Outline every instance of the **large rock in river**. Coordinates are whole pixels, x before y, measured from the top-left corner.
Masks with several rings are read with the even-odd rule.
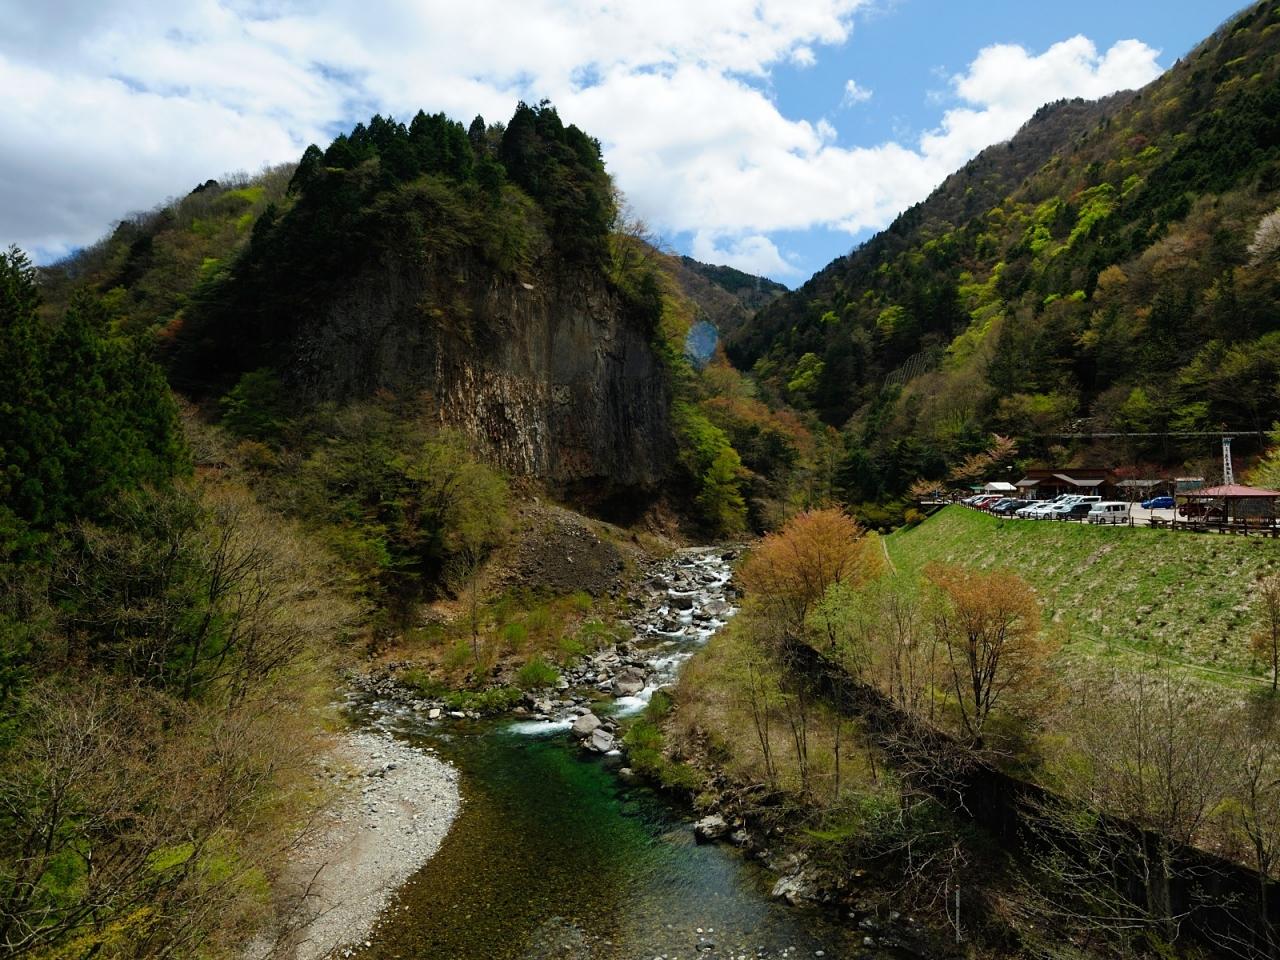
[[[695,839],[699,842],[712,842],[720,839],[728,833],[729,825],[723,817],[717,814],[712,814],[701,819],[694,824]]]
[[[646,682],[645,673],[637,668],[629,667],[620,674],[613,682],[612,687],[613,693],[617,696],[634,696],[644,689]]]
[[[613,735],[607,731],[601,728],[597,728],[592,733],[586,744],[591,750],[603,754],[615,749],[616,745]]]
[[[590,712],[589,712],[575,719],[571,727],[571,732],[574,737],[578,739],[585,739],[595,732],[601,725],[600,719]]]

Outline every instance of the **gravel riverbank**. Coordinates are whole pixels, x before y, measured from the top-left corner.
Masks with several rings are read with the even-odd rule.
[[[296,853],[283,883],[285,898],[298,906],[292,912],[301,919],[280,935],[276,943],[261,942],[248,957],[310,960],[347,955],[348,949],[363,944],[394,892],[436,852],[458,813],[461,802],[456,769],[433,755],[381,733],[364,731],[345,734],[339,739],[327,768],[329,778],[337,782],[340,794],[319,825],[315,838]]]

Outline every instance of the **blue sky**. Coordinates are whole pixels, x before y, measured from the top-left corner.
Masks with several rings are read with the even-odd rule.
[[[1035,3],[988,0],[978,4],[939,0],[894,0],[858,15],[849,39],[839,47],[818,51],[816,64],[802,69],[788,63],[776,69],[768,82],[781,113],[815,122],[824,117],[833,118],[838,145],[869,145],[887,141],[907,141],[936,126],[946,107],[956,101],[947,79],[964,71],[982,48],[997,44],[1016,44],[1038,54],[1058,42],[1082,33],[1102,51],[1121,40],[1136,39],[1159,51],[1157,62],[1165,70],[1243,6],[1238,0],[1202,0],[1186,2],[1076,0],[1072,3]],[[821,227],[774,232],[769,235],[778,246],[794,254],[799,273],[774,275],[792,287],[873,234],[874,228],[853,233]],[[872,94],[865,102],[843,105],[844,85],[850,78]],[[680,252],[690,253],[693,238],[687,233],[670,238]]]
[[[304,147],[377,111],[406,119],[420,107],[461,118],[506,119],[519,99],[551,98],[564,117],[601,139],[611,171],[636,215],[674,249],[797,284],[916,202],[979,149],[1009,137],[1041,103],[1067,95],[1093,97],[1149,82],[1237,9],[1236,2],[1080,2],[1061,4],[924,0],[554,0],[384,0],[376,5],[338,0],[67,0],[46,4],[0,0],[0,86],[11,94],[0,99],[0,245],[15,241],[46,263],[96,239],[131,212],[152,207],[210,177],[296,159]]]

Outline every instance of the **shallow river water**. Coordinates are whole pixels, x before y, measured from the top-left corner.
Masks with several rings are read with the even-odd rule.
[[[383,702],[359,701],[351,709],[364,722],[433,749],[461,770],[464,807],[434,858],[400,891],[361,957],[467,960],[604,960],[642,958],[874,957],[890,955],[862,947],[862,933],[839,925],[818,912],[796,910],[768,897],[773,877],[729,847],[695,844],[690,824],[668,802],[645,787],[624,785],[610,768],[610,759],[586,755],[569,739],[562,716],[517,724],[509,720],[429,722],[410,710]],[[708,619],[702,604],[712,604],[722,618],[729,564],[718,554],[701,551],[679,555],[665,583],[655,587],[655,599],[635,625],[653,680],[639,696],[615,703],[624,711],[636,708],[656,687],[670,681],[679,665],[722,621]],[[698,582],[693,609],[678,610],[661,593],[686,594],[689,581]]]

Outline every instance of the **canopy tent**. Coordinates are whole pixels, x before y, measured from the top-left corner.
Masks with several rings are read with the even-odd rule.
[[[1016,492],[1016,487],[1011,483],[1003,481],[994,481],[986,483],[983,487],[983,491],[989,493],[1009,493]]]

